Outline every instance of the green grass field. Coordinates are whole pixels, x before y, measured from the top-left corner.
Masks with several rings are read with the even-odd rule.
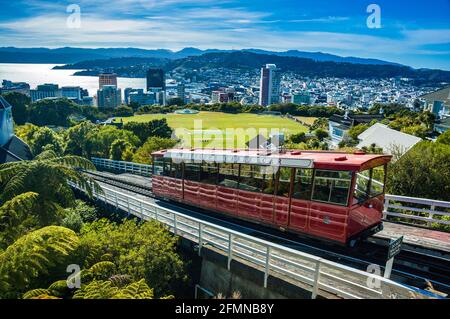
[[[155,119],[166,118],[169,125],[175,132],[176,136],[182,140],[183,146],[192,146],[188,143],[194,143],[193,147],[209,147],[244,148],[247,141],[257,135],[258,133],[267,137],[273,133],[280,132],[284,132],[286,137],[292,134],[302,132],[306,132],[307,128],[299,124],[292,120],[276,116],[249,114],[232,114],[213,112],[201,112],[193,115],[181,114],[148,114],[122,118],[123,122],[146,122]],[[120,121],[120,117],[114,121]]]

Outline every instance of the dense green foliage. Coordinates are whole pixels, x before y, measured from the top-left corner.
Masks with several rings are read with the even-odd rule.
[[[147,164],[151,164],[151,155],[153,152],[174,147],[177,142],[176,140],[164,138],[156,137],[150,137],[141,147],[137,149],[133,157],[133,161],[138,163]]]
[[[131,161],[133,156],[133,149],[134,149],[133,145],[126,140],[124,139],[117,139],[112,142],[109,152],[110,154],[110,159],[114,160],[123,161]]]
[[[450,201],[450,146],[446,144],[424,141],[417,144],[397,161],[393,163],[389,170],[388,187],[388,192],[394,194],[407,196],[427,198],[448,201]]]
[[[124,299],[135,299],[168,298],[186,283],[185,265],[176,252],[177,239],[157,222],[136,223],[130,220],[120,224],[115,224],[103,219],[86,223],[78,233],[61,226],[50,226],[35,230],[19,238],[0,254],[0,298],[37,298],[41,299],[54,298],[97,299],[115,298]],[[66,269],[68,265],[78,265],[81,271],[68,281],[70,273]],[[81,282],[81,287],[69,288],[68,283],[78,278]]]
[[[161,296],[168,293],[172,294],[181,283],[186,280],[183,262],[175,251],[177,239],[158,223],[153,221],[137,224],[133,221],[126,221],[121,224],[114,224],[103,219],[84,226],[80,234],[81,240],[79,250],[80,254],[79,258],[85,268],[103,260],[112,261],[116,267],[116,274],[124,274],[131,276],[132,280],[139,280],[143,278],[154,290],[156,296]]]
[[[6,249],[0,256],[0,298],[17,298],[28,289],[37,287],[46,281],[47,276],[59,266],[67,264],[69,254],[73,253],[79,244],[79,238],[74,232],[66,228],[57,226],[50,226],[39,229],[21,237]]]
[[[75,204],[75,198],[72,190],[66,181],[70,181],[84,188],[91,194],[94,189],[98,190],[98,186],[88,177],[73,168],[79,167],[89,169],[96,169],[88,160],[75,156],[58,157],[53,151],[46,151],[37,156],[35,160],[0,164],[0,203],[4,203],[0,209],[2,217],[0,224],[4,232],[1,238],[0,247],[6,246],[28,229],[54,224],[59,224],[65,215],[64,208],[70,207]],[[8,229],[12,224],[15,229]]]
[[[147,122],[128,122],[122,127],[126,130],[130,131],[136,135],[140,140],[140,145],[144,144],[148,138],[153,137],[170,138],[172,134],[172,129],[168,125],[166,119],[157,119]]]

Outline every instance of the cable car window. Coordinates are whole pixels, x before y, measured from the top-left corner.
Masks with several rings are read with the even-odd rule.
[[[168,176],[172,178],[182,179],[182,168],[180,163],[176,163],[172,162],[170,164],[170,171]]]
[[[295,179],[294,184],[294,189],[292,197],[296,199],[300,199],[309,200],[311,199],[311,194],[313,178],[313,170],[311,169],[296,169]]]
[[[187,180],[197,182],[199,181],[200,173],[200,164],[196,163],[185,163],[184,170],[184,179]]]
[[[261,172],[263,175],[264,182],[262,186],[262,193],[269,195],[274,195],[275,190],[275,186],[276,174],[273,167],[271,166],[261,166]]]
[[[312,198],[314,200],[324,202],[328,202],[333,204],[337,204],[346,206],[347,205],[349,190],[351,185],[352,173],[349,171],[340,171],[320,170],[316,170],[314,180],[314,184]]]
[[[385,169],[385,165],[381,165],[383,166],[379,166],[372,169],[372,176],[370,186],[370,197],[378,196],[379,195],[384,193],[384,187],[385,175],[386,171]]]
[[[264,176],[261,172],[261,166],[253,165],[241,165],[240,172],[239,189],[247,191],[256,192],[261,192],[264,180]]]
[[[234,188],[238,188],[239,170],[239,164],[219,164],[218,185],[226,187]]]
[[[164,162],[163,169],[163,173],[162,175],[166,177],[171,177],[171,168],[172,160],[169,158],[165,158],[163,162]]]
[[[164,158],[162,157],[154,157],[153,160],[153,175],[159,176],[163,174],[164,164]]]
[[[202,183],[211,184],[215,185],[217,181],[218,168],[217,164],[213,163],[211,163],[203,162],[201,166],[200,181]]]
[[[369,190],[370,174],[370,170],[364,170],[366,171],[358,172],[356,174],[356,181],[355,185],[354,196],[358,202],[360,202],[366,200],[369,196]]]
[[[289,197],[291,180],[291,173],[292,169],[290,168],[282,167],[279,169],[278,178],[278,184],[276,194],[278,196]]]

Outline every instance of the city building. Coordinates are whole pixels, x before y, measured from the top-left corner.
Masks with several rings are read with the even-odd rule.
[[[259,104],[263,106],[268,106],[272,104],[279,103],[280,101],[280,87],[281,77],[278,69],[275,64],[266,64],[266,67],[261,68],[260,89]]]
[[[443,112],[444,108],[444,103],[443,101],[439,101],[435,100],[436,101],[433,101],[431,108],[431,112],[436,115],[438,116]]]
[[[425,102],[425,109],[430,111],[437,115],[440,113],[443,114],[450,114],[450,85],[444,88],[433,92],[428,94],[422,95],[421,97]]]
[[[22,82],[14,82],[6,80],[2,80],[2,86],[0,89],[0,94],[2,94],[10,92],[16,92],[30,96],[30,86],[28,83]]]
[[[97,106],[100,108],[116,108],[120,106],[121,104],[121,90],[119,89],[114,85],[104,85],[102,89],[97,90]]]
[[[185,101],[186,95],[185,88],[185,84],[183,83],[179,83],[177,86],[177,96],[183,100],[184,101]]]
[[[83,96],[82,99],[79,104],[83,106],[94,106],[94,101],[93,97],[85,96]]]
[[[156,103],[156,93],[144,93],[144,89],[136,89],[129,93],[128,97],[129,99],[129,103],[136,103],[140,105],[152,105]]]
[[[17,161],[24,160],[28,160],[32,159],[32,155],[30,149],[27,144],[20,139],[14,135],[14,131],[12,113],[12,108],[10,104],[0,95],[0,164]]]
[[[82,99],[82,91],[81,87],[77,86],[64,86],[66,87],[61,87],[61,96],[70,99],[74,100],[76,103],[80,103]]]
[[[124,100],[125,104],[129,104],[130,102],[129,97],[130,93],[134,92],[138,92],[143,89],[126,88],[124,90]]]
[[[446,132],[446,131],[450,129],[450,115],[442,115],[441,117],[437,119],[434,125],[434,130],[441,134]]]
[[[155,93],[156,99],[156,103],[160,105],[166,105],[166,91],[165,74],[162,69],[148,69],[146,75],[147,93]]]
[[[329,120],[329,128],[330,142],[330,146],[334,148],[338,146],[341,141],[348,137],[348,131],[354,126],[361,124],[367,124],[375,120],[380,121],[385,117],[381,114],[374,115],[366,114],[350,114],[347,112],[343,115],[333,114]]]
[[[61,90],[57,84],[44,84],[42,85],[38,85],[36,89],[34,89],[30,90],[30,94],[32,102],[38,101],[42,99],[49,98],[58,98],[62,97],[61,92]]]
[[[224,90],[226,91],[213,91],[211,95],[211,103],[226,103],[236,101],[235,96],[235,92],[229,89]]]
[[[101,89],[105,86],[107,85],[108,86],[113,85],[117,87],[117,74],[113,73],[103,73],[99,75],[99,89]]]
[[[309,93],[310,92],[297,92],[299,93],[294,93],[292,96],[292,103],[302,105],[309,105],[311,101],[311,97]]]
[[[148,69],[146,75],[147,87],[147,91],[149,91],[152,89],[157,89],[166,90],[165,77],[164,71],[161,69]]]

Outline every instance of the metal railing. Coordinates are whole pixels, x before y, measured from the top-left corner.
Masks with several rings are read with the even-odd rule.
[[[383,217],[386,221],[390,217],[396,218],[400,221],[408,223],[417,222],[422,222],[424,226],[431,228],[433,224],[444,225],[448,225],[450,226],[450,202],[427,199],[386,194],[384,206]],[[442,217],[449,217],[449,218],[445,219]]]
[[[176,235],[186,238],[198,244],[198,254],[201,255],[202,249],[207,246],[211,246],[221,251],[227,258],[227,266],[230,270],[232,260],[239,258],[264,272],[264,279],[262,284],[267,288],[269,276],[275,274],[281,275],[296,284],[301,283],[310,289],[312,298],[316,298],[320,291],[327,292],[342,298],[358,299],[371,298],[429,298],[429,296],[418,291],[411,287],[400,284],[375,274],[359,270],[308,254],[241,233],[215,224],[204,221],[138,198],[102,185],[103,193],[93,193],[96,199],[113,206],[117,209],[122,210],[143,220],[155,220],[164,224]]]
[[[439,218],[435,218],[435,216],[444,217],[442,216],[450,217],[450,202],[440,201],[421,198],[417,198],[394,195],[386,194],[383,215],[385,220],[389,219],[388,217],[398,218],[400,221],[413,224],[414,221],[422,221],[424,227],[432,228],[433,224],[444,225],[450,225],[450,218],[447,220]],[[91,159],[94,165],[109,169],[145,176],[152,176],[152,165],[140,164],[136,163],[112,160],[95,157]],[[404,206],[405,202],[408,205],[412,204],[425,206],[421,208]],[[381,185],[383,183],[377,182]]]
[[[151,176],[152,172],[152,165],[141,164],[137,163],[123,161],[119,161],[101,158],[92,157],[91,160],[96,167],[100,166],[107,169],[124,172],[130,173],[143,176]]]

